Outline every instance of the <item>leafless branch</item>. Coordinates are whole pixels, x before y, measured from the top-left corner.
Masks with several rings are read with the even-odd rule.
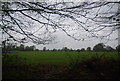
[[[5,32],[10,36],[12,35],[5,30],[5,29],[10,30],[25,36],[34,42],[40,41],[38,42],[41,44],[46,44],[44,43],[53,40],[51,35],[57,31],[55,30],[62,30],[68,36],[74,39],[79,41],[83,39],[82,37],[76,37],[76,30],[74,33],[70,33],[70,30],[68,29],[75,30],[79,29],[79,32],[80,34],[85,32],[90,34],[93,37],[98,37],[96,38],[110,36],[117,28],[117,26],[119,18],[115,21],[114,20],[120,13],[117,12],[119,11],[114,11],[112,10],[116,4],[120,4],[120,2],[110,2],[104,1],[102,2],[81,2],[77,3],[73,2],[61,2],[55,3],[37,2],[3,2],[2,5],[2,10],[0,10],[1,11],[3,12],[1,21],[5,22],[4,23],[0,23],[5,27],[4,29],[4,33]],[[31,22],[35,22],[34,23],[39,25],[40,26],[36,28],[34,27],[31,28],[36,29],[32,32],[29,32],[24,30],[24,27],[28,27],[29,30],[30,26],[26,24],[25,20],[27,21],[31,21],[28,24]],[[99,36],[94,33],[96,33],[104,30],[108,28],[111,28],[111,30],[108,35]],[[49,35],[47,37],[43,36],[45,35]],[[14,28],[8,28],[10,26]],[[15,29],[16,25],[18,28]],[[108,9],[106,10],[106,12],[104,8]],[[17,16],[15,15],[16,13],[17,15]],[[5,26],[8,25],[10,25],[9,26]],[[38,36],[40,35],[41,37]]]

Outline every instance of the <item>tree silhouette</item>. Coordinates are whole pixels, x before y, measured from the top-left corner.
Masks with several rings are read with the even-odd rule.
[[[81,51],[85,51],[85,48],[81,48]]]
[[[47,44],[54,40],[55,38],[53,34],[58,30],[62,30],[68,36],[74,39],[79,41],[82,40],[92,37],[102,38],[106,38],[110,36],[115,30],[119,28],[119,22],[120,20],[119,15],[120,17],[119,10],[120,12],[119,8],[120,2],[108,2],[106,1],[98,2],[53,2],[54,3],[48,2],[29,2],[25,1],[23,2],[1,2],[2,9],[1,10],[2,13],[0,19],[0,26],[2,30],[2,33],[6,35],[10,38],[18,42],[27,42],[30,40],[35,43],[38,44]],[[101,32],[103,33],[105,34],[101,34]]]
[[[103,43],[99,43],[93,47],[93,51],[105,51],[106,50],[105,47],[106,47]]]
[[[43,51],[46,51],[46,47],[43,47]]]
[[[87,47],[86,51],[91,51],[91,47]]]
[[[115,51],[115,49],[114,49],[110,46],[106,46],[105,50],[106,48],[106,51]]]

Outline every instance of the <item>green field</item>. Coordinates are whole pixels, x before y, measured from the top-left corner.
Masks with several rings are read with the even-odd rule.
[[[71,64],[69,63],[74,62],[78,60],[79,61],[87,59],[94,57],[98,57],[102,56],[103,59],[104,57],[117,59],[118,57],[118,53],[116,52],[78,52],[80,53],[76,52],[59,52],[47,51],[43,52],[45,51],[28,51],[24,52],[22,51],[20,52],[14,52],[9,54],[12,55],[17,55],[21,57],[26,59],[26,63],[29,64],[58,64],[56,65],[61,64],[59,65],[63,64],[61,65],[67,64]]]

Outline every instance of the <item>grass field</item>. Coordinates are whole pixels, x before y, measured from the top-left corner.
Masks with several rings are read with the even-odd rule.
[[[23,51],[19,52],[14,52],[10,55],[17,55],[21,57],[26,59],[26,63],[29,64],[55,64],[60,65],[58,64],[62,65],[60,64],[64,65],[65,64],[70,64],[72,62],[79,61],[91,58],[92,57],[98,57],[102,56],[104,59],[104,57],[117,59],[118,57],[118,53],[116,52],[78,52],[80,53],[76,52],[59,52],[47,51],[43,52],[45,51],[28,51],[24,52],[26,51]]]
[[[119,58],[118,57],[118,53],[116,52],[77,52],[62,52],[44,51],[46,52],[40,51],[22,51],[14,52],[16,51],[9,53],[11,55],[4,55],[3,60],[2,73],[3,71],[3,78],[4,80],[8,79],[12,79],[16,81],[20,79],[20,80],[24,80],[24,79],[29,81],[32,79],[43,81],[46,80],[51,80],[53,79],[60,80],[64,79],[68,81],[74,79],[72,80],[77,79],[80,81],[94,81],[98,80],[100,81],[104,80],[106,81],[110,80],[113,81],[119,78],[119,67],[120,61],[115,59]],[[26,63],[24,63],[25,61],[21,58],[26,58]],[[112,58],[113,59],[108,59],[108,58]],[[79,60],[81,62],[78,62]],[[94,58],[91,57],[96,57]],[[69,63],[74,63],[72,64]],[[75,62],[76,60],[77,62]],[[42,79],[44,80],[41,80]]]

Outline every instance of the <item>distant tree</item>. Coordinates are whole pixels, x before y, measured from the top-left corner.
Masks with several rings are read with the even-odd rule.
[[[102,43],[100,43],[98,44],[93,47],[93,51],[105,51],[105,45]]]
[[[73,51],[74,51],[72,48],[68,50]]]
[[[28,45],[27,47],[26,45],[25,50],[25,51],[29,51],[30,50]]]
[[[49,49],[45,49],[48,51],[49,51]]]
[[[66,47],[64,47],[63,46],[62,51],[68,51],[70,50]]]
[[[15,50],[17,45],[15,44],[17,43],[12,43],[8,41],[4,40],[6,41],[2,41],[2,52],[3,54],[8,53],[11,51]]]
[[[82,50],[78,49],[75,51],[79,52]]]
[[[39,49],[35,49],[35,51],[39,51]]]
[[[120,52],[120,46],[119,44],[116,48],[116,51]]]
[[[46,51],[46,47],[43,47],[43,51]]]
[[[57,51],[58,50],[54,48],[53,51]]]
[[[29,47],[30,48],[30,52],[31,51],[35,50],[35,46],[34,45]]]
[[[91,47],[87,47],[86,51],[91,51]]]
[[[106,51],[114,51],[116,49],[114,49],[110,46],[106,46],[105,50],[106,48]]]
[[[81,51],[85,51],[85,48],[82,48]]]
[[[22,44],[21,43],[19,47],[18,47],[20,51],[24,51],[25,49],[24,50],[25,46]]]
[[[61,51],[61,49],[58,49],[58,51]]]

